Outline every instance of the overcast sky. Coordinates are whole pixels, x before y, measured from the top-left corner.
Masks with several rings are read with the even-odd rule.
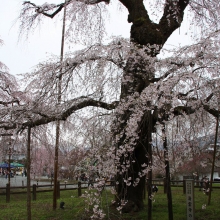
[[[34,33],[30,35],[28,39],[23,38],[19,39],[19,23],[15,21],[19,15],[21,8],[22,0],[0,0],[1,4],[0,11],[0,39],[4,40],[4,45],[0,47],[0,61],[7,65],[10,70],[10,73],[14,75],[31,71],[31,69],[41,61],[45,60],[50,54],[60,55],[61,31],[62,23],[61,18],[49,19],[51,18],[45,18],[44,24],[41,29],[37,29]],[[108,27],[108,33],[116,36],[121,35],[128,38],[130,30],[130,24],[127,23],[127,13],[122,13],[117,11],[113,9],[114,16],[112,18],[109,22]],[[177,45],[181,43],[187,44],[190,38],[184,34],[185,26],[187,26],[187,18],[184,23],[180,33],[178,29],[172,36],[167,43],[167,45]],[[62,0],[47,0],[46,3],[60,3]],[[46,0],[33,0],[33,2],[37,2],[37,4],[43,4]]]

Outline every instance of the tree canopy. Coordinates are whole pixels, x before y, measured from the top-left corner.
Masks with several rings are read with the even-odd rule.
[[[8,106],[2,102],[2,129],[14,128],[18,131],[60,120],[65,120],[73,114],[87,107],[96,107],[100,109],[100,114],[112,114],[111,141],[107,151],[108,159],[115,162],[113,166],[117,182],[116,190],[121,205],[129,207],[123,211],[137,210],[143,208],[143,194],[146,176],[151,176],[152,154],[152,134],[161,129],[165,153],[167,152],[166,125],[176,117],[185,117],[189,115],[202,115],[202,112],[207,112],[213,117],[218,117],[219,113],[219,32],[219,9],[220,3],[216,0],[211,1],[197,0],[193,1],[183,0],[148,1],[148,8],[144,1],[124,0],[119,1],[128,13],[128,22],[132,23],[129,40],[115,36],[110,43],[103,42],[105,13],[108,9],[109,1],[78,1],[68,0],[57,5],[46,3],[40,6],[30,1],[25,1],[20,15],[21,31],[27,33],[46,17],[52,18],[57,15],[66,7],[68,28],[67,35],[74,38],[88,39],[90,46],[77,52],[66,54],[62,61],[56,57],[39,64],[34,72],[24,76],[28,86],[22,95],[17,97],[16,104]],[[161,56],[166,42],[173,32],[179,28],[185,16],[186,10],[192,18],[188,20],[200,28],[191,45],[173,49],[168,51],[165,56]],[[61,89],[61,100],[57,101],[59,85]],[[156,21],[151,20],[150,11],[156,16]],[[110,167],[104,167],[112,174]],[[16,99],[9,99],[10,104]],[[152,189],[148,188],[149,196]],[[165,155],[165,166],[167,160]]]

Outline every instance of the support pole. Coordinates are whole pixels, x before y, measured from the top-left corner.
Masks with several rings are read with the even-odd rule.
[[[27,143],[27,220],[31,220],[31,193],[30,176],[31,164],[30,153],[31,149],[30,145],[31,139],[31,128],[32,127],[28,126]]]
[[[57,185],[58,177],[58,153],[59,147],[60,129],[60,123],[59,119],[56,123],[56,137],[55,150],[54,167],[54,182],[53,199],[53,210],[56,210],[57,206],[57,202],[58,194],[57,196],[58,188],[57,190],[58,184]],[[64,48],[64,44],[65,26],[66,8],[66,4],[64,7],[63,23],[62,34],[61,47],[61,51],[60,60],[61,66],[59,78],[58,85],[58,100],[57,98],[58,105],[61,101],[61,96],[62,90],[61,92],[62,76],[62,67]]]
[[[210,205],[211,199],[212,186],[213,178],[215,164],[216,150],[217,142],[218,134],[219,120],[219,116],[218,114],[216,121],[216,125],[215,140],[214,147],[213,158],[212,165],[211,176],[209,188],[208,195],[208,205]]]
[[[10,186],[7,182],[6,187],[6,203],[9,203],[10,201]]]
[[[80,197],[82,195],[81,190],[81,182],[79,180],[78,185],[78,197]]]
[[[169,218],[167,219],[172,220],[173,220],[173,214],[172,199],[172,195],[170,181],[170,169],[168,156],[168,152],[167,139],[166,134],[165,123],[163,123],[163,130],[162,130],[164,137],[163,143],[164,151],[165,166],[166,176],[167,195],[168,207],[168,214]]]
[[[33,193],[32,191],[33,195],[33,201],[36,201],[36,188],[37,188],[36,184],[33,184]]]

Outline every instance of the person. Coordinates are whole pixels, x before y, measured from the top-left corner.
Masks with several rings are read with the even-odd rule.
[[[6,170],[5,173],[5,177],[7,180],[8,174],[8,170]]]
[[[93,179],[90,175],[88,182],[88,187],[91,185],[93,188]]]
[[[25,178],[27,176],[27,172],[25,168],[24,172]]]
[[[200,188],[199,190],[200,192],[202,188],[203,189],[205,187],[206,181],[207,176],[205,176],[201,178],[200,183]]]
[[[81,182],[82,181],[86,181],[85,173],[82,173],[80,177]]]
[[[206,175],[203,182],[204,182],[203,186],[204,184],[203,189],[204,192],[207,196],[209,193],[209,177],[208,179]]]
[[[113,176],[111,176],[110,179],[110,186],[114,186],[114,183],[115,181]]]
[[[53,179],[54,175],[53,170],[51,173],[51,179]]]

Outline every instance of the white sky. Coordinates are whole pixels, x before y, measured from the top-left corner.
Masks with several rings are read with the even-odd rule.
[[[41,61],[45,60],[48,55],[53,54],[60,55],[61,33],[62,22],[60,18],[53,18],[55,19],[45,18],[44,24],[41,28],[36,30],[33,34],[31,34],[27,40],[23,39],[25,38],[19,39],[19,22],[15,23],[16,19],[19,15],[19,14],[23,0],[0,0],[1,5],[0,10],[0,39],[4,40],[4,45],[0,47],[0,61],[7,65],[10,70],[11,74],[15,75],[31,71],[31,69]],[[112,12],[114,16],[111,16],[110,22],[108,26],[108,30],[109,34],[116,36],[121,35],[121,36],[129,38],[130,32],[130,24],[127,23],[127,13],[125,10],[124,13],[118,11],[114,8]],[[184,34],[185,26],[187,26],[187,18],[181,28],[181,36],[178,30],[171,36],[166,45],[173,44],[171,45],[186,44],[189,42],[189,37]],[[61,0],[35,0],[31,1],[40,5],[46,2],[49,3],[60,3]],[[112,5],[109,7],[113,7]]]

